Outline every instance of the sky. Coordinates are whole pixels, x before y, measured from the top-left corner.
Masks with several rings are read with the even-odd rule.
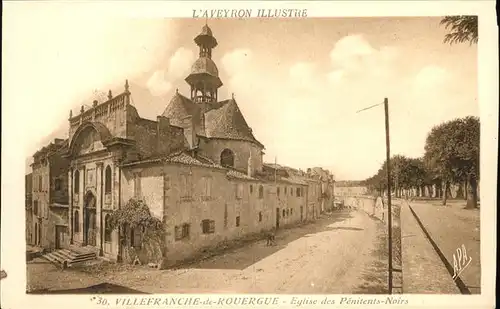
[[[415,157],[423,155],[426,136],[432,127],[444,121],[470,115],[479,116],[477,97],[477,46],[468,44],[452,45],[442,43],[446,32],[438,17],[372,18],[345,18],[207,20],[219,44],[213,51],[213,58],[217,65],[223,85],[219,91],[220,100],[234,96],[256,138],[266,146],[264,161],[305,169],[314,166],[327,167],[338,179],[360,180],[375,174],[385,158],[384,110],[383,105],[358,113],[360,109],[389,100],[391,145],[391,153]],[[37,26],[33,28],[19,27],[18,38],[12,35],[3,40],[18,44],[16,54],[25,64],[19,73],[27,87],[26,93],[18,94],[27,115],[27,130],[33,131],[33,142],[26,144],[26,158],[55,137],[67,137],[69,111],[78,112],[82,104],[91,106],[95,92],[122,91],[126,79],[130,81],[133,103],[142,117],[153,119],[163,111],[176,90],[189,97],[188,87],[184,80],[198,54],[198,49],[193,40],[204,24],[205,20],[179,19],[79,19],[72,16],[51,16],[41,14],[30,16]],[[53,101],[52,108],[47,110],[45,100]]]

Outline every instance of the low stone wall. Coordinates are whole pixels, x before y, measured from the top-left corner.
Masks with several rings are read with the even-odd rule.
[[[378,219],[385,222],[387,215],[387,208],[381,197],[369,196],[345,196],[341,198],[343,201],[345,206],[360,209],[364,211],[369,215]]]

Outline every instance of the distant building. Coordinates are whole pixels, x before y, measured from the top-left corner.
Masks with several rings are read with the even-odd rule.
[[[68,186],[67,175],[70,162],[61,155],[67,150],[67,140],[59,139],[55,139],[54,142],[36,152],[33,156],[32,171],[31,175],[32,179],[32,205],[31,210],[27,219],[27,225],[30,229],[30,244],[52,249],[61,248],[67,246],[69,240],[68,235],[68,211],[69,207],[68,198]]]
[[[368,194],[368,187],[353,183],[337,182],[335,186],[335,196],[355,196],[364,195]]]

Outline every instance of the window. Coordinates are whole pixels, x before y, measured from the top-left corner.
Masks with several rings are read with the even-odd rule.
[[[204,177],[202,178],[203,188],[203,196],[204,198],[208,198],[211,197],[212,182],[212,178],[210,177]]]
[[[262,212],[259,212],[259,222],[262,222]]]
[[[289,209],[286,210],[286,215],[289,216],[290,212],[289,213]]]
[[[111,167],[109,166],[107,166],[105,170],[105,194],[111,193],[111,186],[112,178]]]
[[[105,242],[111,242],[112,236],[111,222],[110,221],[111,219],[109,214],[106,214],[105,217],[105,233],[104,238]]]
[[[38,216],[38,202],[39,201],[35,200],[33,202],[33,212],[35,216]]]
[[[300,188],[296,188],[296,196],[299,197],[301,196],[300,192]]]
[[[175,239],[178,240],[189,238],[190,232],[190,224],[185,223],[179,226],[175,226]]]
[[[73,227],[74,233],[79,233],[79,213],[80,212],[76,211],[74,213],[73,223]]]
[[[260,185],[259,188],[259,198],[262,199],[264,195],[264,190],[262,185]]]
[[[243,195],[243,185],[241,184],[236,184],[236,198],[238,199],[242,199]]]
[[[224,149],[221,154],[221,165],[225,167],[234,167],[234,153],[229,149]]]
[[[293,215],[293,209],[290,209],[290,215]]]
[[[131,229],[130,232],[130,243],[132,247],[136,248],[140,248],[142,244],[142,234],[141,230],[145,228],[144,227],[136,226],[136,227]]]
[[[206,219],[202,221],[202,230],[203,234],[205,234],[214,233],[215,229],[215,221],[213,220]]]
[[[277,196],[281,195],[280,194],[280,187],[277,187]]]
[[[142,198],[141,193],[141,177],[140,173],[134,173],[134,195],[136,199],[140,199]]]
[[[237,216],[236,219],[236,227],[239,227],[240,225],[240,216]]]
[[[290,188],[290,195],[293,196],[293,188]]]
[[[61,179],[56,178],[54,181],[54,188],[56,191],[60,191],[61,189]]]
[[[74,193],[78,194],[79,192],[80,175],[80,174],[79,170],[76,170],[74,174]]]
[[[285,187],[284,189],[284,193],[286,196],[287,192],[287,187]]]
[[[191,199],[192,195],[192,176],[187,174],[183,174],[182,176],[181,174],[181,191],[182,193],[181,198],[186,199]]]
[[[284,208],[282,211],[282,216],[285,217],[286,215],[286,211]]]
[[[39,188],[38,188],[40,192],[43,191],[43,183],[42,183],[43,181],[42,176],[39,176],[38,184]]]
[[[250,193],[253,193],[253,185],[250,185]]]

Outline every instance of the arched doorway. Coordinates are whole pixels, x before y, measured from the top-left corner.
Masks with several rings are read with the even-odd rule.
[[[88,191],[85,197],[84,212],[84,245],[96,246],[96,234],[97,230],[96,223],[96,199],[92,192]]]

